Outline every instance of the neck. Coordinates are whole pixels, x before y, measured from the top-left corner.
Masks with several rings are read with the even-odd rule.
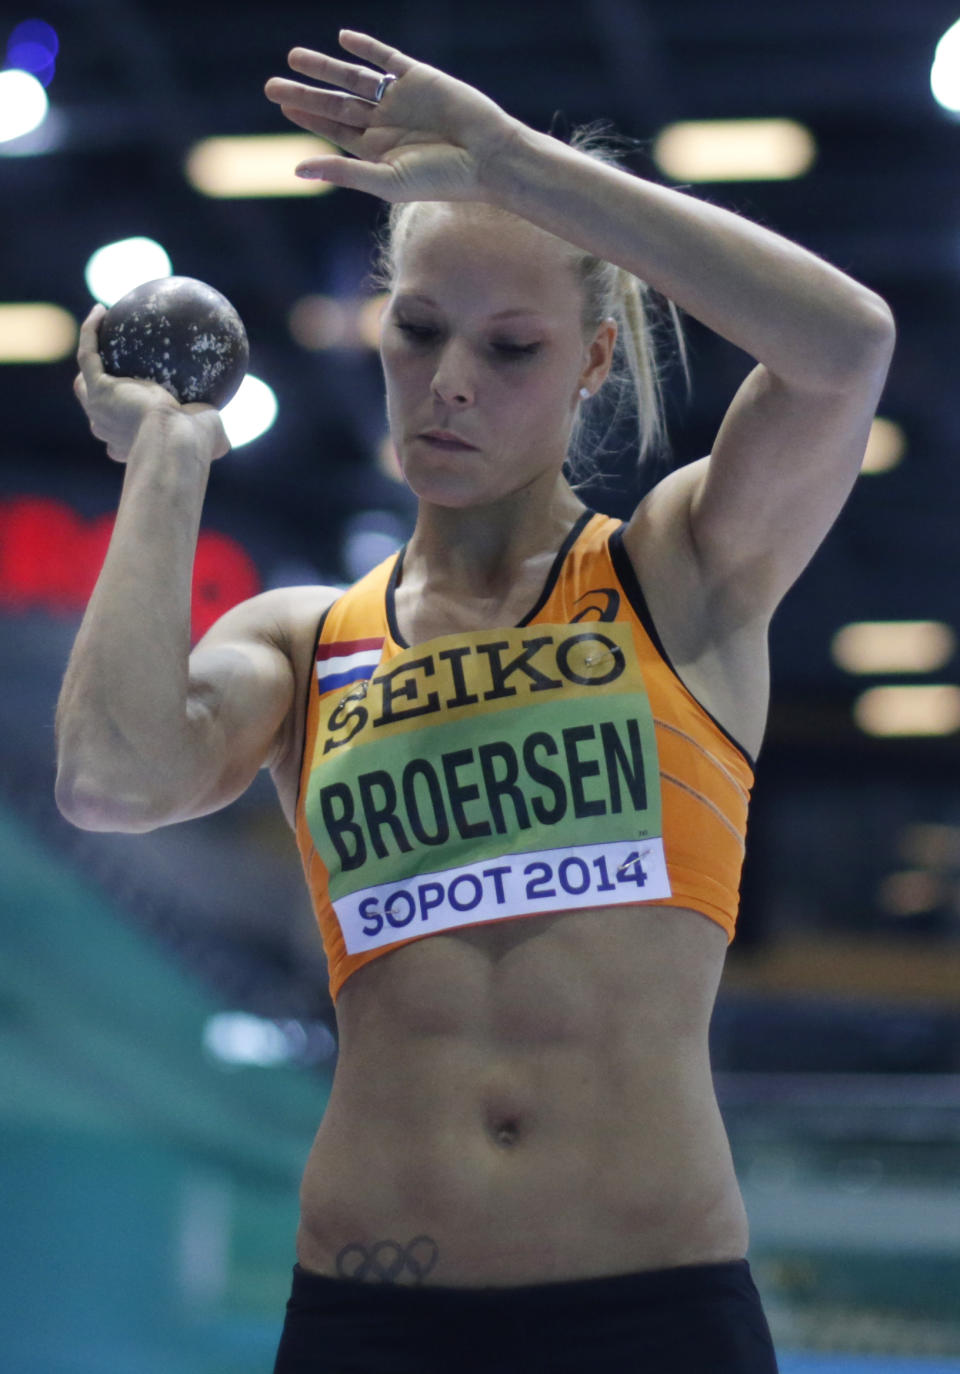
[[[416,525],[405,555],[403,576],[467,599],[504,598],[532,559],[553,554],[586,508],[561,476],[547,500],[534,486],[487,505],[460,509],[420,502]]]

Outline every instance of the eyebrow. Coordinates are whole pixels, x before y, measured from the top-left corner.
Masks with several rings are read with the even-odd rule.
[[[515,307],[491,314],[488,318],[492,320],[497,320],[521,316],[542,316],[544,312],[533,308]],[[423,293],[402,292],[395,299],[401,303],[410,300],[415,300],[439,308],[436,301]]]

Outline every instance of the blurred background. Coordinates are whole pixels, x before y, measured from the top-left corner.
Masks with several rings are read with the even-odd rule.
[[[751,1261],[786,1371],[960,1371],[960,563],[958,549],[960,238],[960,4],[955,0],[739,0],[595,0],[552,7],[482,0],[242,6],[220,0],[54,0],[38,9],[7,0],[0,18],[0,1229],[0,1370],[14,1374],[263,1374],[271,1368],[293,1265],[299,1176],[328,1095],[338,1044],[324,961],[290,836],[264,778],[225,813],[139,837],[75,831],[54,809],[53,710],[62,672],[109,535],[121,474],[90,434],[72,393],[77,325],[95,302],[170,271],[207,280],[235,303],[250,334],[252,380],[230,407],[234,451],[214,468],[197,559],[194,632],[258,589],[308,582],[346,584],[400,545],[412,528],[412,500],[395,479],[375,347],[378,296],[369,274],[381,207],[370,198],[295,181],[289,128],[261,90],[295,43],[334,51],[340,25],[366,30],[479,87],[531,126],[559,134],[600,117],[634,140],[627,164],[641,175],[684,187],[791,237],[883,294],[898,318],[899,345],[861,476],[842,517],[773,622],[773,709],[758,772],[738,938],[731,948],[713,1027],[712,1062],[752,1225]],[[676,367],[668,379],[672,451],[638,478],[628,457],[589,489],[595,507],[623,516],[660,472],[703,455],[750,360],[690,320],[691,397]]]

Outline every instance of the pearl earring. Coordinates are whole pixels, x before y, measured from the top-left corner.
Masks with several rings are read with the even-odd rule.
[[[589,390],[586,386],[582,386],[579,391],[580,398],[583,400],[589,399],[591,394]]]

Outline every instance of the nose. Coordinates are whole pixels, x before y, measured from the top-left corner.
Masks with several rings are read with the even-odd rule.
[[[432,384],[433,393],[445,404],[462,408],[473,403],[476,397],[476,382],[472,364],[466,348],[452,340],[443,351],[438,361]]]

